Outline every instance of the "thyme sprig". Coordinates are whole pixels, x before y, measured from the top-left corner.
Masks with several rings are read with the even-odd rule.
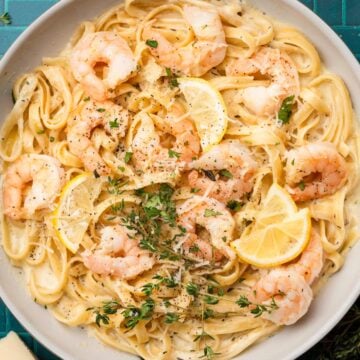
[[[136,236],[140,236],[139,246],[143,249],[150,251],[158,255],[161,260],[179,261],[184,257],[179,253],[175,252],[170,245],[179,237],[184,236],[186,230],[181,226],[176,223],[177,217],[175,204],[172,198],[174,191],[168,184],[161,184],[157,192],[149,192],[143,189],[136,190],[136,195],[141,198],[140,210],[136,211],[134,210],[127,216],[122,218],[122,224],[130,230],[134,231]],[[161,236],[164,225],[179,231],[170,239],[161,240]]]
[[[12,21],[10,14],[7,12],[3,12],[5,13],[0,14],[0,23],[3,23],[5,25],[10,25]]]
[[[270,313],[274,311],[275,310],[279,309],[279,307],[276,303],[274,297],[271,298],[271,303],[269,304],[257,304],[250,301],[249,300],[246,296],[242,295],[241,295],[239,299],[235,303],[240,306],[240,308],[247,308],[251,307],[250,313],[251,312],[254,316],[255,318],[260,317],[265,312]]]

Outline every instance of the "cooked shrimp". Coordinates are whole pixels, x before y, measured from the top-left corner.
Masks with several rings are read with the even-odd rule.
[[[183,11],[184,17],[191,27],[197,39],[184,47],[176,47],[162,35],[151,27],[151,23],[146,26],[143,31],[143,39],[157,41],[157,48],[150,48],[151,53],[155,56],[160,65],[170,68],[175,72],[180,72],[189,76],[202,76],[211,69],[223,62],[226,54],[227,47],[224,30],[219,15],[216,11],[206,10],[198,7],[185,5]]]
[[[129,121],[129,115],[127,111],[120,106],[109,101],[101,103],[90,101],[83,109],[79,117],[75,121],[74,125],[70,127],[67,138],[69,146],[71,152],[82,160],[86,169],[90,171],[95,171],[100,175],[106,175],[110,174],[110,170],[94,146],[90,138],[93,129],[100,125],[102,125],[107,132],[115,138],[120,138],[124,137]]]
[[[324,264],[323,259],[323,248],[320,236],[312,229],[310,241],[306,248],[303,252],[299,260],[294,264],[289,265],[288,268],[295,270],[298,274],[304,277],[307,283],[311,285],[315,279],[319,276]]]
[[[183,203],[177,210],[179,217],[179,224],[183,226],[187,232],[187,238],[183,245],[185,252],[189,255],[196,257],[205,259],[210,261],[213,260],[217,261],[221,259],[223,255],[231,259],[235,259],[235,254],[228,244],[232,239],[235,226],[235,223],[230,213],[222,203],[214,199],[207,198],[203,198],[199,196],[194,196]],[[208,232],[210,236],[210,241],[199,238],[196,232],[196,224],[204,227]]]
[[[103,275],[111,275],[126,280],[131,279],[152,268],[155,262],[154,258],[150,256],[150,253],[139,248],[138,241],[134,239],[130,239],[126,229],[118,224],[114,226],[107,226],[101,230],[101,241],[98,249],[93,253],[87,251],[83,253],[83,257],[85,266],[95,273]]]
[[[213,147],[209,152],[205,153],[197,160],[191,162],[189,166],[194,169],[198,169],[190,172],[188,179],[190,186],[199,190],[202,195],[209,190],[209,196],[221,201],[225,202],[232,199],[239,199],[245,194],[251,191],[253,187],[253,176],[256,170],[257,166],[248,149],[242,145],[237,141],[229,140]],[[201,174],[200,170],[214,171],[219,173],[212,179],[208,178]],[[225,169],[226,171],[224,179],[219,178]]]
[[[249,295],[249,300],[255,304],[270,305],[273,300],[278,307],[269,308],[269,312],[264,312],[262,316],[267,319],[279,325],[289,325],[293,324],[306,314],[312,301],[313,297],[312,290],[303,277],[295,271],[290,269],[280,268],[272,270],[266,275],[261,278],[253,287]]]
[[[133,54],[126,41],[119,35],[114,32],[106,31],[87,34],[83,37],[75,47],[72,52],[70,59],[70,65],[75,79],[81,83],[85,90],[94,100],[103,101],[111,97],[111,94],[117,85],[127,80],[136,70],[137,64]],[[107,65],[103,70],[103,78],[100,77],[96,70],[97,65]]]
[[[166,117],[170,124],[170,134],[175,137],[175,142],[173,150],[180,153],[179,160],[187,163],[191,161],[199,155],[201,148],[200,144],[200,140],[194,125],[192,121],[187,118],[183,118],[185,113],[181,107],[174,104]]]
[[[261,75],[270,76],[271,85],[267,87],[263,86],[249,87],[242,90],[242,98],[243,102],[247,108],[257,115],[262,116],[271,116],[278,112],[284,99],[290,96],[299,95],[300,87],[299,76],[295,65],[289,56],[285,52],[268,47],[264,47],[253,55],[251,59],[240,59],[231,61],[226,68],[226,74],[231,76],[260,73]]]
[[[312,143],[289,151],[287,155],[286,176],[287,189],[295,201],[305,201],[323,197],[334,193],[343,186],[347,179],[348,175],[348,171],[345,159],[339,154],[336,148],[333,144],[324,142],[325,143]]]
[[[155,172],[172,172],[177,166],[178,159],[175,157],[170,157],[167,149],[166,149],[161,146],[160,137],[156,130],[153,122],[151,118],[144,114],[140,125],[133,139],[132,144],[133,157],[132,155],[133,162],[136,168],[144,172],[150,173]]]
[[[51,156],[32,154],[27,154],[20,157],[16,162],[12,163],[6,171],[4,176],[3,191],[3,198],[4,214],[15,220],[26,218],[34,214],[36,210],[41,209],[51,208],[55,199],[61,190],[64,180],[64,171],[59,161]]]
[[[193,124],[190,120],[186,119],[177,120],[175,119],[171,122],[168,130],[175,138],[174,146],[171,150],[175,151],[176,156],[172,156],[168,149],[161,145],[160,137],[151,118],[144,115],[140,126],[132,142],[133,156],[135,166],[143,171],[173,171],[177,168],[182,170],[188,162],[200,152],[200,142]]]

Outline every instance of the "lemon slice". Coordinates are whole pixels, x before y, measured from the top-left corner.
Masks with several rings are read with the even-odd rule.
[[[76,253],[88,227],[93,209],[93,203],[100,192],[101,188],[101,179],[95,179],[92,174],[85,173],[75,177],[66,184],[61,193],[58,206],[54,212],[52,222],[57,236],[62,242],[72,253]]]
[[[273,184],[269,190],[267,195],[264,201],[263,206],[264,210],[259,214],[257,214],[257,220],[258,224],[264,226],[281,221],[285,217],[290,214],[297,212],[297,207],[295,203],[287,191],[285,190],[277,184]]]
[[[295,204],[289,195],[284,189],[277,185],[273,185],[270,190],[263,204],[263,208],[258,215],[255,222],[246,228],[238,240],[233,241],[231,245],[237,253],[240,259],[245,262],[260,267],[271,267],[280,265],[290,261],[297,257],[305,248],[310,238],[311,224],[310,210],[307,207],[298,211]]]
[[[185,98],[189,108],[190,115],[194,121],[199,135],[203,151],[207,151],[214,145],[220,143],[227,129],[228,119],[226,107],[222,96],[218,90],[207,81],[197,78],[179,78],[178,80],[179,86]]]

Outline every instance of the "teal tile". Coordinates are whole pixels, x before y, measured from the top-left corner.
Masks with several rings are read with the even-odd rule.
[[[15,29],[10,26],[8,26],[1,29],[0,40],[0,54],[2,54],[6,52],[6,51],[10,46],[23,31],[23,29]]]
[[[59,358],[42,345],[39,343],[37,343],[36,346],[36,353],[39,359],[42,360],[60,360],[60,358]]]
[[[342,23],[342,0],[317,0],[317,2],[316,13],[326,22],[330,25],[341,25]]]
[[[314,5],[314,1],[312,0],[302,0],[301,2],[311,9],[313,10]]]
[[[17,26],[29,25],[31,23],[40,16],[40,15],[57,2],[56,0],[19,1],[20,0],[8,0],[7,4],[8,6],[8,11],[12,17],[12,25]]]
[[[5,336],[7,332],[6,315],[6,311],[7,311],[4,304],[0,298],[0,338]]]
[[[358,0],[347,0],[346,5],[346,23],[349,25],[359,25],[360,21],[360,1]]]
[[[335,30],[346,44],[347,44],[352,51],[352,52],[356,54],[360,54],[360,26],[356,27],[346,27],[335,28]]]
[[[19,334],[19,335],[21,339],[25,344],[31,351],[34,351],[34,340],[30,334],[26,333],[21,333],[23,334]]]
[[[6,318],[7,324],[12,328],[10,329],[18,333],[26,333],[26,331],[22,325],[19,322],[10,312],[11,311],[7,311],[6,315],[7,319]]]

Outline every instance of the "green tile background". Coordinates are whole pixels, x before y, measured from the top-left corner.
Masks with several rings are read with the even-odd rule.
[[[347,44],[360,61],[360,0],[300,0],[321,17],[332,27]],[[13,20],[11,26],[6,26],[0,25],[0,57],[5,53],[8,48],[28,25],[50,7],[58,1],[56,0],[0,0],[0,13],[7,11],[10,13]],[[39,360],[54,360],[58,359],[31,336],[20,324],[0,300],[0,338],[4,336],[11,330],[16,331],[37,356]],[[312,355],[307,356],[306,355],[301,358],[315,360]],[[278,0],[267,0],[276,2]],[[0,359],[3,360],[12,360],[10,359]]]

